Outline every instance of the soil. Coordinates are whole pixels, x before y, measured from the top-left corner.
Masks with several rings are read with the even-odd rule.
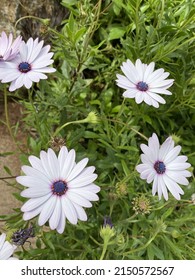
[[[19,158],[19,153],[17,149],[16,145],[12,139],[6,126],[6,125],[2,124],[2,121],[5,122],[5,118],[4,107],[3,103],[0,103],[0,143],[0,155],[7,153],[11,153],[10,155],[0,156],[0,177],[8,177],[10,176],[6,171],[4,167],[6,166],[10,170],[12,175],[15,176],[19,175],[20,173],[21,164]],[[13,196],[12,192],[17,192],[19,191],[10,184],[15,184],[15,178],[9,179],[4,180],[0,179],[0,215],[10,214],[14,212],[13,208],[16,208],[21,206],[20,202]],[[11,125],[13,126],[20,120],[21,114],[21,106],[16,103],[8,103],[8,107]],[[19,136],[22,142],[24,138],[24,134],[22,132],[17,133],[17,137]],[[0,220],[0,232],[3,231],[3,227],[4,223]]]

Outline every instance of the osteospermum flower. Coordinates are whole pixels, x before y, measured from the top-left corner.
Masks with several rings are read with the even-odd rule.
[[[12,257],[11,256],[14,252],[17,247],[16,246],[11,244],[7,241],[5,240],[6,238],[6,234],[4,233],[3,232],[0,236],[0,260],[15,260],[18,258]]]
[[[0,78],[2,83],[12,82],[9,88],[9,91],[13,91],[23,86],[23,85],[28,89],[32,86],[32,82],[38,82],[42,79],[47,79],[47,76],[43,73],[48,73],[57,71],[51,67],[46,67],[54,62],[51,58],[54,54],[51,52],[49,52],[50,48],[49,44],[43,48],[43,41],[38,42],[38,38],[34,40],[31,38],[26,42],[28,43],[23,42],[20,44],[19,53],[12,61],[8,62],[2,62],[0,65]]]
[[[164,69],[160,68],[160,69],[154,71],[155,64],[156,63],[152,62],[148,65],[142,63],[140,59],[137,59],[135,65],[128,59],[127,61],[122,63],[121,69],[125,76],[117,74],[117,79],[116,81],[118,86],[127,90],[123,93],[123,97],[128,98],[135,98],[136,103],[140,104],[143,101],[149,105],[158,108],[160,103],[165,104],[165,101],[159,94],[171,95],[172,93],[167,90],[173,83],[173,79],[165,79],[169,76],[169,72],[164,72]]]
[[[191,173],[187,170],[191,165],[185,161],[187,161],[187,157],[183,155],[178,156],[181,150],[181,146],[174,146],[174,142],[171,137],[168,137],[164,143],[160,147],[159,141],[157,136],[154,132],[151,138],[149,138],[148,145],[142,144],[140,146],[143,153],[141,156],[142,164],[139,164],[135,169],[141,174],[140,177],[145,180],[149,183],[153,182],[152,194],[155,195],[156,191],[160,201],[162,194],[167,201],[168,199],[168,194],[167,189],[171,192],[174,197],[178,200],[180,199],[180,194],[185,194],[179,185],[188,185],[189,183],[186,177],[190,177]]]
[[[9,61],[15,58],[19,52],[19,48],[22,41],[22,37],[20,36],[18,36],[13,42],[13,35],[11,34],[9,34],[9,38],[4,31],[1,33],[0,40],[0,62],[3,61]]]
[[[20,176],[16,178],[17,182],[27,187],[20,195],[24,197],[31,198],[22,206],[21,210],[24,212],[23,219],[28,221],[39,214],[38,223],[41,227],[43,225],[48,221],[51,229],[56,229],[60,234],[64,231],[66,219],[67,218],[71,224],[77,224],[78,220],[87,221],[87,216],[83,208],[84,207],[90,208],[92,205],[90,201],[96,201],[99,199],[96,193],[99,192],[100,188],[92,182],[98,177],[94,172],[96,167],[86,167],[89,158],[85,158],[76,164],[75,159],[75,150],[68,151],[64,145],[59,151],[58,158],[52,149],[49,148],[47,152],[41,150],[40,159],[34,156],[29,156],[29,161],[32,166],[23,166],[22,169],[26,176]]]

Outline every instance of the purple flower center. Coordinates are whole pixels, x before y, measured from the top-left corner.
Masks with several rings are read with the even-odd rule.
[[[26,73],[30,71],[31,69],[31,65],[27,62],[21,62],[18,67],[19,71],[23,73]]]
[[[138,90],[143,91],[147,91],[148,89],[148,84],[142,81],[141,81],[139,82],[138,82],[136,86]]]
[[[164,174],[166,170],[166,168],[165,164],[161,161],[156,161],[154,165],[154,168],[158,174]]]
[[[59,180],[61,181],[56,181],[58,182],[53,183],[52,187],[52,191],[54,195],[56,195],[61,196],[65,194],[68,189],[66,182]]]

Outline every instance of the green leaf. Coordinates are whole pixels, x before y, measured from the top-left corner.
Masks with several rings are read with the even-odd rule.
[[[121,160],[122,167],[125,174],[127,177],[130,173],[130,171],[125,161],[123,160]]]
[[[126,28],[122,27],[112,27],[108,36],[108,40],[112,40],[122,38],[126,31]]]
[[[80,40],[83,35],[85,34],[86,30],[86,29],[87,28],[83,27],[79,30],[78,30],[74,36],[74,41],[75,43]]]
[[[3,167],[7,174],[8,173],[11,177],[12,175],[12,173],[10,169],[6,166]]]

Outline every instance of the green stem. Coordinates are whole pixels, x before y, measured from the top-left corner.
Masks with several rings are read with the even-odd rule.
[[[57,129],[56,130],[53,135],[52,137],[55,138],[53,137],[57,137],[56,136],[62,129],[71,124],[75,124],[88,122],[85,120],[87,119],[82,119],[84,120],[80,120],[69,122],[68,122],[64,124],[60,127]]]
[[[134,214],[132,216],[124,220],[120,221],[120,225],[122,223],[127,223],[132,221],[132,220],[138,215]]]
[[[27,19],[33,19],[38,20],[44,24],[46,25],[46,21],[49,21],[49,19],[45,19],[34,16],[28,15],[29,16],[24,16],[18,19],[15,24],[15,29],[17,25],[21,20],[29,18]]]
[[[107,250],[108,244],[109,243],[105,241],[103,247],[102,253],[100,259],[101,260],[103,260]]]
[[[124,122],[113,119],[110,119],[110,121],[121,124],[125,126],[126,124],[127,128],[128,128],[135,132],[135,133],[139,135],[147,141],[148,141],[148,138],[143,134],[138,131],[134,128],[129,125],[128,125],[125,123]]]
[[[100,16],[100,12],[101,8],[102,0],[99,0],[98,4],[97,2],[97,8],[95,10],[94,20],[90,26],[89,30],[87,34],[84,42],[83,49],[81,56],[81,61],[82,61],[86,60],[84,59],[84,55],[87,49],[89,42],[91,39],[95,31],[98,24],[99,16]]]
[[[148,247],[150,244],[156,237],[158,233],[158,232],[157,230],[154,234],[145,245],[141,246],[138,248],[128,251],[129,252],[124,253],[124,256],[137,252],[142,250]]]
[[[0,180],[4,180],[16,178],[18,176],[10,176],[6,177],[0,177]]]

